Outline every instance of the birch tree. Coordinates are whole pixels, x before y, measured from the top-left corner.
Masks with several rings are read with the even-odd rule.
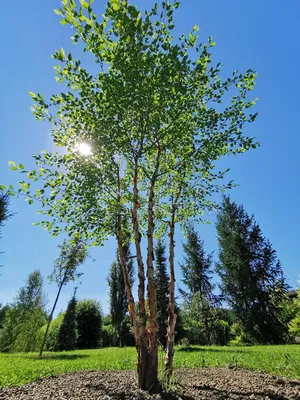
[[[206,44],[199,43],[197,25],[186,35],[174,38],[174,12],[179,6],[179,2],[155,4],[150,11],[141,12],[127,0],[110,0],[100,19],[92,10],[92,1],[63,0],[61,7],[55,11],[61,18],[61,23],[73,28],[73,43],[81,42],[99,68],[97,73],[89,73],[81,63],[63,49],[55,51],[53,58],[59,62],[55,69],[57,81],[66,88],[46,101],[41,94],[30,93],[34,102],[33,113],[38,120],[47,120],[53,125],[52,138],[55,145],[64,148],[63,152],[45,152],[34,156],[38,168],[30,172],[21,165],[10,162],[13,170],[19,169],[30,179],[21,182],[20,193],[27,196],[28,202],[38,201],[42,204],[41,213],[46,217],[40,224],[55,236],[62,231],[83,237],[92,245],[102,244],[109,236],[114,236],[117,241],[138,355],[138,378],[140,388],[154,393],[160,390],[158,379],[158,348],[157,305],[153,263],[153,237],[169,236],[169,263],[170,269],[168,335],[166,358],[167,377],[172,375],[176,318],[175,308],[174,237],[177,224],[185,225],[189,220],[201,220],[204,211],[216,207],[209,195],[232,185],[222,182],[226,171],[217,171],[214,164],[224,155],[242,153],[255,146],[255,140],[244,133],[244,125],[255,120],[256,114],[249,113],[256,100],[248,99],[248,92],[253,89],[256,74],[251,69],[241,74],[236,71],[228,79],[221,79],[221,64],[212,65],[211,49],[216,45],[211,37]],[[123,248],[125,239],[122,223],[125,219],[130,223],[131,239],[134,243],[138,270],[138,287],[137,314]],[[145,260],[142,251],[142,239],[148,245]],[[149,304],[148,314],[145,305],[146,290]]]

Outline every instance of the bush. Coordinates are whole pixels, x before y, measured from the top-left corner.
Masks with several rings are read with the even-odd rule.
[[[52,321],[50,325],[46,342],[45,346],[45,350],[48,351],[58,351],[58,340],[60,328],[63,321],[64,315],[64,313],[60,313],[57,317],[57,318]],[[45,324],[41,329],[41,336],[43,339],[47,325],[48,324]]]
[[[98,348],[100,345],[102,326],[102,313],[100,303],[95,300],[90,300],[86,299],[81,301],[77,304],[77,332],[78,330],[77,347],[79,349],[91,349]]]
[[[228,322],[223,320],[215,320],[213,324],[213,342],[214,344],[224,346],[228,344],[230,339],[230,328]]]
[[[113,324],[111,324],[103,326],[102,331],[102,344],[101,342],[102,347],[112,347],[114,342],[114,329],[112,325]]]

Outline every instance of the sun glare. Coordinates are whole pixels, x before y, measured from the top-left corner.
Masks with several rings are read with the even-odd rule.
[[[92,153],[91,146],[86,143],[82,142],[77,145],[76,149],[81,155],[86,156],[92,155]]]

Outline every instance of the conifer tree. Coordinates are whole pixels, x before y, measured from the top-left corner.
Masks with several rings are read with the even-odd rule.
[[[4,222],[12,216],[12,215],[9,211],[9,194],[5,192],[1,191],[0,192],[0,235],[1,233],[1,229],[4,224]],[[1,251],[0,253],[1,255]]]
[[[157,315],[158,329],[158,337],[159,341],[165,349],[167,339],[166,334],[168,315],[168,306],[169,300],[168,295],[169,277],[167,271],[167,259],[165,253],[166,248],[163,242],[159,240],[155,248],[155,276],[157,299],[157,303],[158,311]]]
[[[59,331],[58,344],[58,351],[68,350],[72,350],[76,349],[77,337],[77,318],[76,320],[77,315],[76,308],[77,304],[76,295],[76,290],[68,304],[67,309],[65,314]]]
[[[122,266],[120,260],[119,253],[117,250],[116,257],[116,261],[111,266],[108,278],[107,278],[109,286],[110,302],[110,312],[112,319],[112,323],[115,333],[115,345],[121,346],[125,345],[127,333],[124,325],[127,325],[126,317],[128,312],[128,301],[127,297]],[[123,248],[125,258],[129,277],[131,285],[133,284],[133,263],[130,250],[129,237],[127,236],[124,241]]]
[[[186,240],[183,244],[184,255],[183,258],[183,263],[181,263],[182,281],[185,285],[187,289],[187,292],[182,291],[182,293],[188,295],[186,296],[191,297],[197,293],[208,301],[212,301],[214,297],[212,292],[213,288],[213,284],[211,283],[212,265],[212,254],[206,254],[203,241],[192,225],[188,225]]]
[[[276,344],[286,341],[287,329],[281,318],[281,307],[287,287],[280,263],[270,242],[264,237],[260,228],[253,216],[249,216],[242,206],[231,201],[228,197],[224,197],[221,210],[217,218],[217,227],[219,246],[219,261],[217,265],[217,271],[221,279],[221,288],[224,299],[228,302],[240,320],[246,333],[253,342]]]

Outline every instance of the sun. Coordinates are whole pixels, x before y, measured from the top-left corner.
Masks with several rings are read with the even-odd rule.
[[[76,149],[81,155],[86,156],[92,155],[92,150],[90,145],[86,143],[82,142],[83,143],[79,143],[76,147]]]

